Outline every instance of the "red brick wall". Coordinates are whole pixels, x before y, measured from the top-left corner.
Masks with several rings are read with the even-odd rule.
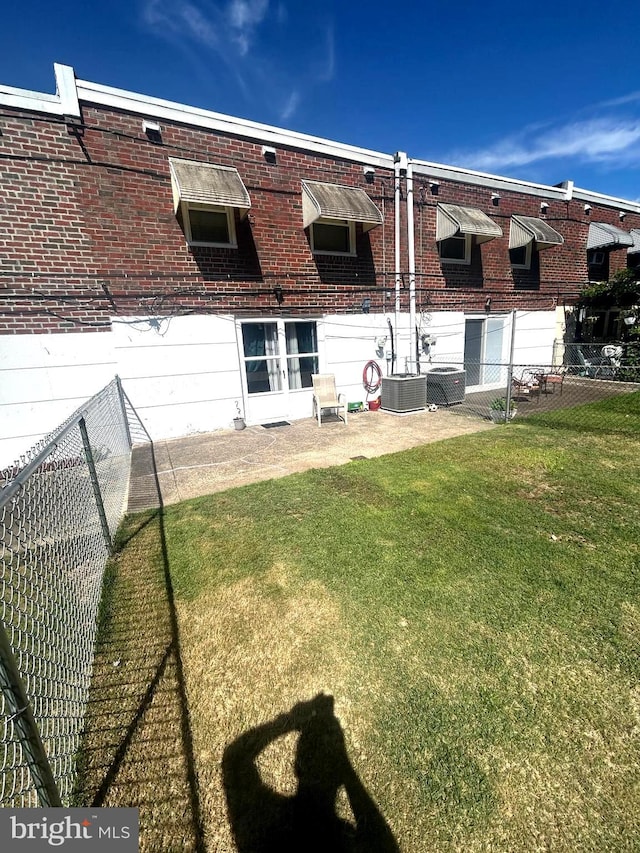
[[[588,214],[583,200],[561,201],[501,190],[497,206],[491,199],[493,189],[440,180],[437,195],[432,195],[427,180],[417,175],[415,182],[415,219],[417,303],[426,310],[448,309],[481,310],[490,295],[492,310],[507,310],[513,308],[548,310],[559,304],[574,302],[577,294],[588,280],[586,244],[590,222],[605,222],[628,230],[640,227],[640,215],[629,214],[621,224],[618,210],[594,205]],[[504,235],[474,248],[470,266],[440,263],[436,240],[436,207],[439,202],[465,205],[479,208],[501,227]],[[542,218],[564,237],[564,244],[538,252],[538,272],[512,269],[508,249],[510,220],[513,214]],[[627,265],[626,249],[610,251],[610,275]],[[539,205],[546,200],[548,207],[543,213]]]
[[[394,257],[382,248],[393,238],[393,207],[387,198],[385,224],[366,233],[357,227],[357,258],[313,257],[302,223],[302,178],[363,187],[381,208],[391,180],[378,168],[374,185],[366,185],[362,165],[278,147],[276,165],[266,164],[259,144],[196,129],[162,124],[162,146],[149,142],[142,131],[142,118],[85,106],[82,127],[70,131],[65,123],[17,113],[0,118],[0,185],[3,201],[0,207],[0,272],[5,297],[0,316],[0,333],[108,329],[113,314],[170,314],[190,312],[287,313],[317,314],[325,311],[357,311],[365,294],[372,298],[372,310],[381,309],[385,266],[390,273]],[[190,248],[174,214],[168,160],[172,156],[237,167],[253,202],[247,218],[236,217],[238,249]],[[272,289],[281,286],[285,300],[280,308]]]
[[[108,330],[113,315],[207,312],[311,314],[358,311],[365,295],[371,299],[371,312],[391,307],[385,294],[394,288],[394,211],[392,170],[377,169],[374,184],[365,183],[362,165],[282,147],[277,149],[277,165],[266,164],[258,143],[162,122],[162,145],[152,144],[142,132],[142,118],[90,105],[83,110],[83,125],[73,130],[62,120],[7,111],[0,118],[0,278],[3,298],[0,307],[0,333]],[[540,197],[503,192],[498,208],[491,203],[491,189],[441,181],[438,197],[430,195],[426,180],[415,177],[415,226],[418,307],[426,310],[483,308],[489,294],[494,308],[551,308],[554,300],[570,300],[587,279],[585,243],[590,220],[620,224],[617,210],[593,208],[589,218],[581,202],[550,201],[544,218],[565,237],[565,245],[540,252],[540,280],[510,270],[508,251],[509,219],[513,213],[540,217]],[[238,250],[189,247],[174,213],[167,158],[172,156],[237,167],[251,196],[252,208],[246,220],[236,218]],[[385,213],[385,224],[366,233],[357,228],[357,258],[313,256],[302,224],[301,179],[361,186]],[[478,206],[502,227],[504,235],[477,248],[472,266],[443,274],[434,237],[437,201]],[[402,310],[408,310],[406,214],[402,211]],[[625,250],[611,253],[611,272],[627,263]],[[624,228],[640,227],[640,217],[628,215]],[[279,307],[272,289],[282,287],[284,302]]]

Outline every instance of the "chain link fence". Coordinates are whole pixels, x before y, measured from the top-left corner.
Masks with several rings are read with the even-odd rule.
[[[469,376],[481,375],[484,387],[466,387],[454,401],[459,405],[451,405],[442,396],[440,376],[435,381],[435,396],[431,397],[429,373],[427,371],[427,401],[448,405],[457,414],[481,418],[499,423],[533,416],[552,425],[556,421],[565,423],[567,417],[576,425],[580,424],[582,407],[593,403],[610,402],[602,408],[602,427],[614,432],[618,429],[626,431],[627,424],[622,414],[618,419],[615,398],[621,395],[640,391],[640,366],[617,364],[609,357],[585,353],[587,363],[537,364],[474,363],[460,368],[462,383]],[[558,420],[561,411],[565,414]]]
[[[76,761],[81,739],[92,668],[97,621],[104,568],[112,549],[112,540],[124,512],[128,491],[131,451],[129,417],[133,414],[117,378],[82,406],[63,425],[42,440],[12,466],[0,471],[0,688],[2,767],[0,785],[0,806],[72,805],[76,773]]]

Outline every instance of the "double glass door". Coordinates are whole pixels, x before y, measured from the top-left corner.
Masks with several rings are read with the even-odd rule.
[[[245,414],[249,423],[259,423],[311,415],[312,385],[312,374],[319,372],[317,328],[316,321],[279,319],[271,321],[244,321],[240,323],[243,367],[243,387],[245,398]]]

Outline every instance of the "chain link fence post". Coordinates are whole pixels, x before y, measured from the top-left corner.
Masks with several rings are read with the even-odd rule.
[[[81,417],[78,423],[81,435],[91,482],[102,531],[109,554],[113,555],[114,550],[98,478],[95,463],[94,457],[88,434],[85,418]]]
[[[37,793],[40,807],[61,807],[62,802],[30,704],[16,665],[11,647],[2,621],[0,621],[0,682],[12,723],[20,740]]]

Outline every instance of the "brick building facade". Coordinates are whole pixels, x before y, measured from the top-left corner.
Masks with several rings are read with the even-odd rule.
[[[640,204],[576,189],[571,184],[544,186],[357,148],[77,80],[71,68],[56,65],[56,96],[0,87],[0,236],[2,396],[0,408],[0,464],[27,447],[118,372],[154,438],[228,426],[238,405],[251,423],[310,415],[309,377],[313,371],[332,371],[351,399],[362,400],[361,372],[368,359],[377,359],[386,373],[392,341],[396,371],[423,369],[430,362],[460,364],[471,357],[467,337],[480,331],[479,358],[505,360],[512,316],[517,324],[516,348],[524,362],[552,363],[554,339],[563,335],[564,314],[588,279],[626,267],[630,249],[640,251]],[[477,387],[489,387],[497,377],[478,373]]]

